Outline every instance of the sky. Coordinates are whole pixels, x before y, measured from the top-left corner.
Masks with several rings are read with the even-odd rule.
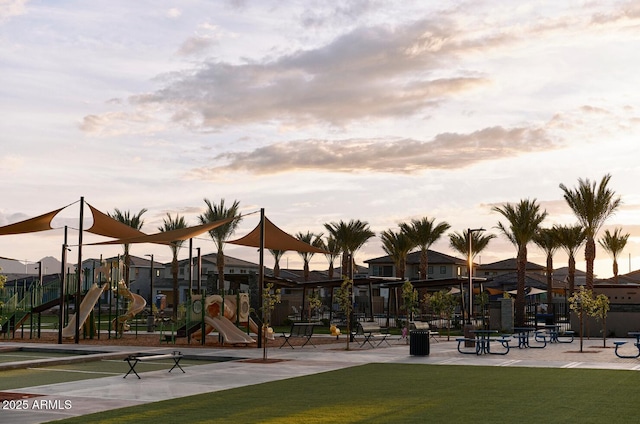
[[[610,187],[623,203],[602,229],[621,228],[632,237],[619,259],[621,274],[640,268],[639,181],[640,83],[640,3],[631,1],[403,1],[361,0],[334,2],[301,0],[73,1],[0,0],[0,178],[1,183],[0,226],[16,222],[68,205],[53,222],[56,229],[36,234],[0,237],[0,255],[33,262],[45,256],[60,257],[64,225],[69,226],[69,245],[78,244],[79,198],[106,213],[118,209],[135,213],[145,208],[143,232],[156,233],[167,214],[184,216],[188,224],[196,225],[207,200],[239,201],[243,215],[264,208],[268,218],[288,233],[327,233],[323,224],[354,219],[365,221],[376,234],[426,216],[451,225],[451,232],[480,227],[497,236],[477,260],[484,264],[516,256],[516,250],[495,228],[502,217],[491,208],[534,198],[549,215],[542,226],[576,223],[558,185],[574,188],[580,178],[596,181],[611,173]],[[171,252],[166,246],[132,245],[132,255],[154,254],[157,261],[171,261]],[[385,254],[376,236],[356,253],[358,263]],[[598,277],[612,276],[612,258],[598,246],[595,270]],[[122,247],[84,246],[83,258],[121,254]],[[225,254],[258,263],[256,249],[227,245]],[[258,224],[257,213],[244,217],[233,238],[243,236]],[[302,268],[302,259],[291,251],[282,258],[281,267]],[[214,252],[213,242],[204,235],[192,243],[204,253]],[[544,253],[530,244],[528,260],[544,265]],[[445,236],[431,248],[455,256]],[[328,263],[321,254],[312,257],[312,269],[327,269]],[[554,256],[554,267],[567,266],[567,256],[561,251]],[[83,244],[106,239],[84,233]],[[577,255],[578,269],[585,269],[582,249]],[[273,266],[271,255],[265,255],[266,266]],[[85,229],[92,221],[86,208]]]

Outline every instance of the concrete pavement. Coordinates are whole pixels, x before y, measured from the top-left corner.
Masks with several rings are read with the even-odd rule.
[[[0,421],[15,424],[38,423],[112,409],[192,395],[205,393],[324,372],[369,363],[394,363],[448,365],[470,365],[520,367],[590,368],[636,371],[640,369],[640,359],[621,359],[614,355],[613,340],[607,340],[607,348],[602,347],[602,340],[584,340],[583,352],[579,351],[579,339],[569,344],[550,343],[543,349],[524,349],[512,348],[507,355],[470,355],[458,353],[454,337],[448,342],[444,336],[438,343],[431,341],[429,356],[411,356],[405,341],[395,341],[389,346],[359,349],[353,342],[349,351],[344,350],[346,343],[328,344],[294,349],[269,347],[268,358],[282,360],[274,363],[251,362],[251,359],[262,359],[263,349],[179,348],[183,355],[224,357],[234,359],[226,362],[206,362],[186,368],[185,374],[176,371],[169,373],[165,370],[141,373],[140,380],[131,375],[126,379],[121,378],[128,368],[124,362],[122,375],[11,390],[12,393],[35,394],[42,396],[27,399],[28,410],[0,409]],[[99,346],[100,350],[122,355],[135,352],[158,353],[170,353],[175,347],[151,347]],[[33,343],[3,342],[0,346],[95,351],[97,346],[37,344]],[[627,349],[635,349],[632,340],[628,338]],[[37,401],[37,405],[44,405],[44,409],[33,409],[33,403]]]

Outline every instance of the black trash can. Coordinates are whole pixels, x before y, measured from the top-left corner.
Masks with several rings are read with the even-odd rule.
[[[422,356],[429,355],[430,350],[429,339],[429,330],[411,330],[410,333],[410,355]]]

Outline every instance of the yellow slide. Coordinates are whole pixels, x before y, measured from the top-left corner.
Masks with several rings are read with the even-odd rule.
[[[81,327],[84,323],[93,309],[100,296],[102,295],[103,291],[107,289],[110,284],[106,283],[101,287],[94,283],[81,302],[79,310],[80,314],[79,317],[79,327]],[[75,337],[76,320],[77,312],[70,317],[68,325],[62,329],[62,338],[70,338]]]
[[[126,286],[122,280],[118,284],[116,295],[125,297],[129,299],[130,303],[126,313],[120,316],[116,319],[113,322],[116,328],[119,333],[129,330],[130,326],[126,323],[145,308],[146,304],[146,300],[141,296],[130,291]]]

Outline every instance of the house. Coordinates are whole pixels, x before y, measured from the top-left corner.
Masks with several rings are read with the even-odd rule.
[[[427,250],[427,256],[428,264],[427,279],[433,279],[454,278],[467,274],[467,261],[462,259],[431,250]],[[396,267],[392,258],[388,255],[363,261],[369,265],[369,276],[378,277],[396,277]],[[410,253],[407,257],[405,277],[412,280],[419,279],[420,251]]]
[[[487,264],[477,265],[475,272],[475,276],[480,277],[489,278],[504,274],[508,274],[517,271],[517,258],[511,258]],[[527,261],[525,269],[527,274],[535,274],[546,275],[546,267]]]

